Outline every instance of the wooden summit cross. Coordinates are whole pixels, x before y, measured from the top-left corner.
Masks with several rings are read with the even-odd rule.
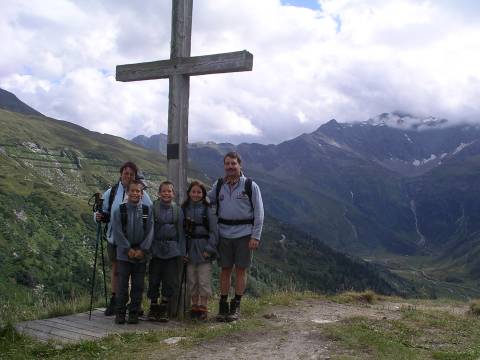
[[[188,124],[189,90],[190,76],[230,72],[251,71],[253,64],[253,55],[246,50],[235,52],[193,57],[190,56],[193,0],[172,0],[172,20],[171,53],[169,60],[123,65],[116,66],[116,80],[124,82],[168,78],[169,82],[168,140],[167,149],[168,171],[168,177],[174,184],[179,202],[183,201],[185,194],[187,179],[187,162]]]

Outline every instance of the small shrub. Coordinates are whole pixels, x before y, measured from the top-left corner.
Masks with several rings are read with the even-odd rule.
[[[480,299],[476,299],[471,302],[469,306],[470,308],[469,313],[475,316],[480,316]]]
[[[383,300],[383,297],[377,294],[371,290],[367,290],[362,292],[353,292],[351,291],[338,294],[332,297],[331,300],[336,302],[343,303],[354,303],[373,304],[379,301]]]

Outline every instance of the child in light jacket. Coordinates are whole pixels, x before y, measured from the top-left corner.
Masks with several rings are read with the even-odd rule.
[[[185,231],[187,243],[187,256],[188,260],[187,271],[187,281],[191,296],[191,316],[193,319],[206,320],[208,316],[208,312],[207,303],[212,294],[211,279],[212,261],[216,258],[217,254],[218,233],[217,228],[217,219],[207,200],[207,192],[205,187],[200,181],[192,181],[187,191],[187,199],[182,206],[185,218]]]

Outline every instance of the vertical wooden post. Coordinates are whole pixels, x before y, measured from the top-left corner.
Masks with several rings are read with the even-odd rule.
[[[175,187],[177,202],[181,203],[185,198],[185,193],[187,181],[188,153],[187,155],[188,132],[189,92],[189,76],[185,75],[173,75],[169,77],[169,101],[168,124],[168,143],[167,148],[168,174],[169,180],[173,182]],[[179,57],[189,57],[191,49],[192,14],[193,4],[193,0],[172,0],[172,26],[171,49],[171,59]]]
[[[168,162],[168,176],[175,186],[177,203],[181,204],[185,198],[185,194],[187,182],[187,178],[188,156],[187,151],[188,137],[189,85],[190,77],[187,75],[173,75],[169,77],[169,97],[168,130],[167,158]],[[171,47],[171,60],[180,57],[190,57],[191,49],[192,14],[193,4],[193,0],[172,0],[172,24]],[[175,294],[172,298],[170,303],[169,310],[170,314],[174,314],[181,318],[185,315],[183,310],[189,302],[185,305],[182,290],[186,288],[182,284],[182,276],[184,268],[183,258],[177,264],[178,273],[180,288],[176,290]],[[188,300],[190,295],[186,294]]]

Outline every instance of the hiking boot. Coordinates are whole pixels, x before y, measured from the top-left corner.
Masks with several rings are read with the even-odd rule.
[[[220,300],[219,305],[219,311],[216,317],[216,320],[219,322],[224,322],[228,320],[226,318],[229,313],[229,305],[227,301],[224,301]]]
[[[140,308],[138,312],[138,317],[143,317],[144,316],[144,312],[143,308]]]
[[[114,319],[115,324],[124,324],[125,322],[125,313],[117,313],[115,317],[115,321]]]
[[[166,302],[162,301],[162,302],[159,306],[158,321],[161,322],[167,322],[169,321],[168,310],[168,302]]]
[[[110,301],[104,312],[104,315],[107,316],[111,316],[115,315],[115,296],[111,296]]]
[[[161,305],[152,303],[150,306],[150,308],[147,316],[148,320],[153,321],[159,321],[160,307],[160,306]]]
[[[230,307],[228,315],[226,317],[226,321],[229,322],[237,321],[239,319],[240,313],[240,301],[233,299],[232,299],[230,303]]]
[[[128,317],[127,323],[130,324],[138,324],[139,322],[139,314],[136,312],[129,312]]]
[[[203,321],[207,321],[208,317],[208,310],[206,306],[200,305],[198,308],[198,314],[197,316],[198,320]]]

